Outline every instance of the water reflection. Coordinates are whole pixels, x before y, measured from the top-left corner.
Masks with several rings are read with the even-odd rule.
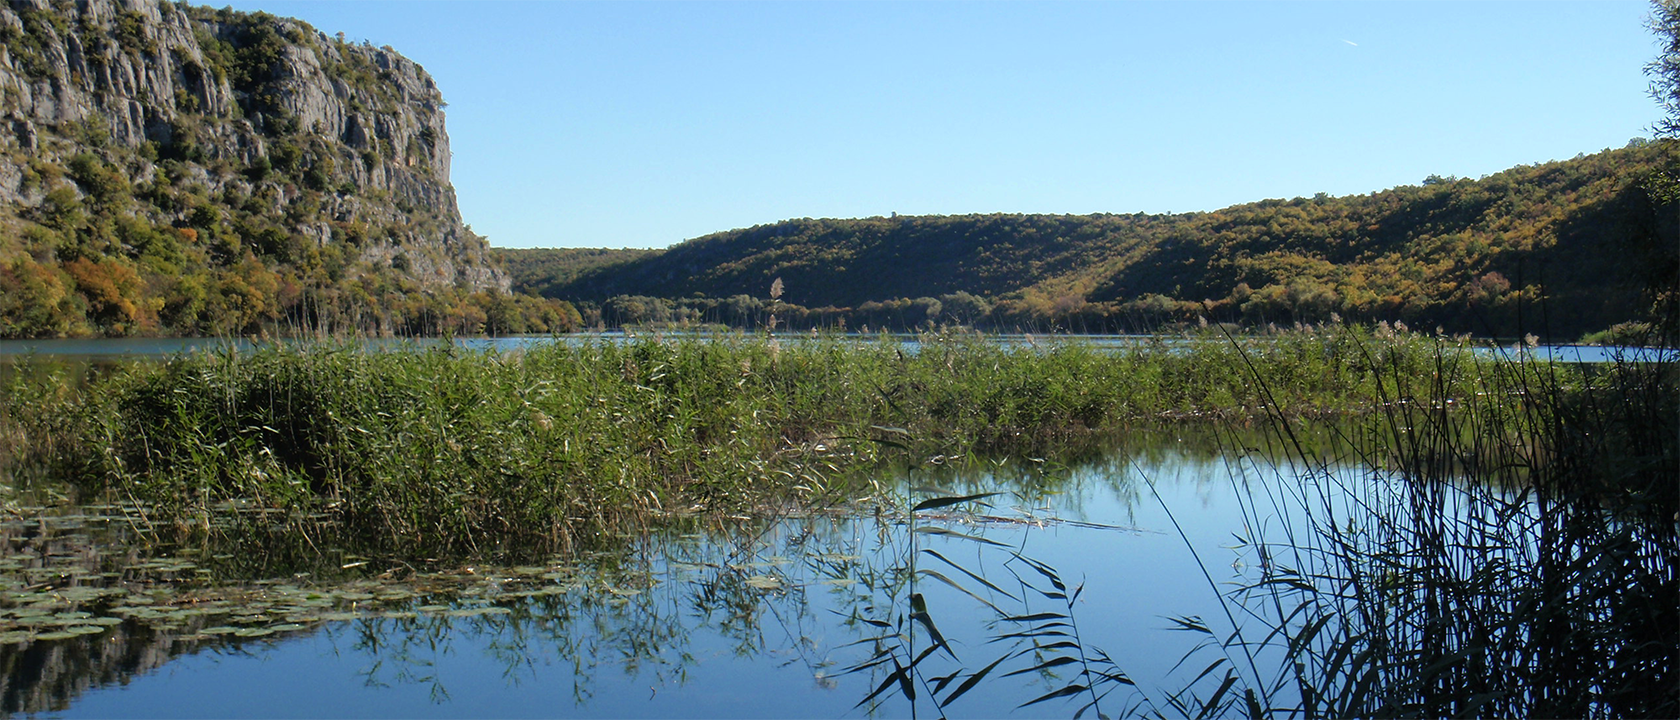
[[[994,643],[999,617],[1033,615],[1050,584],[1027,601],[1016,553],[1067,573],[1069,588],[1088,575],[1079,623],[1110,646],[1131,644],[1124,633],[1151,632],[1164,625],[1159,603],[1204,604],[1159,513],[1143,503],[1129,467],[1146,467],[1214,526],[1230,518],[1207,493],[1219,442],[1194,436],[1139,434],[1127,444],[1068,466],[1036,460],[923,463],[917,471],[888,470],[899,498],[923,498],[910,487],[1006,493],[978,502],[925,509],[912,520],[904,506],[875,501],[832,513],[730,520],[706,532],[695,528],[625,539],[612,553],[506,567],[413,568],[394,562],[318,553],[310,566],[307,547],[268,547],[246,535],[237,546],[147,547],[131,524],[138,513],[118,505],[33,511],[0,525],[0,587],[6,590],[0,616],[0,710],[11,713],[126,714],[151,706],[178,715],[270,714],[305,700],[270,696],[239,679],[249,666],[293,668],[296,681],[333,695],[337,715],[494,714],[545,714],[711,716],[741,714],[740,699],[753,697],[750,715],[834,716],[849,713],[896,672],[890,661],[870,665],[880,647],[904,640],[901,667],[927,651],[930,625],[943,635],[918,680],[944,700],[967,683],[957,702],[969,712],[1011,707],[1055,689],[1059,667],[1007,676],[1051,658],[1029,654],[992,667],[985,682],[966,682],[1010,648]],[[912,695],[896,690],[877,694],[855,712],[900,714],[911,710]],[[1127,587],[1147,572],[1153,577],[1147,588]],[[1155,603],[1135,603],[1141,589]]]
[[[118,505],[31,512],[0,524],[0,710],[8,714],[221,716],[264,715],[402,716],[519,715],[618,717],[1001,715],[1126,715],[1135,710],[1172,712],[1175,700],[1213,697],[1231,671],[1227,664],[1202,674],[1208,658],[1242,658],[1222,641],[1245,623],[1251,636],[1265,633],[1247,617],[1227,621],[1221,594],[1255,596],[1306,565],[1263,541],[1307,534],[1319,523],[1346,524],[1395,477],[1359,464],[1328,433],[1299,436],[1318,461],[1291,460],[1263,436],[1226,428],[1213,432],[1140,432],[1074,461],[930,459],[883,472],[893,498],[820,513],[689,522],[583,557],[538,559],[521,565],[425,567],[242,538],[239,545],[162,548],[139,543],[130,523],[135,511]],[[1309,507],[1302,517],[1266,513],[1307,490],[1301,483],[1344,484],[1337,507]],[[1277,642],[1252,644],[1255,679],[1291,664]],[[1283,685],[1266,691],[1269,707],[1288,708],[1301,700]],[[1176,699],[1159,687],[1194,690]],[[986,496],[944,504],[938,497]]]

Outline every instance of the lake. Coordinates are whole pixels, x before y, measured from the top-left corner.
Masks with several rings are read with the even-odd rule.
[[[263,341],[240,338],[93,338],[72,339],[0,340],[0,359],[32,356],[99,362],[127,359],[163,358],[178,353],[219,349],[229,347],[248,351]],[[1652,361],[1660,356],[1660,351],[1644,348],[1563,344],[1528,347],[1517,345],[1502,346],[1489,344],[1479,350],[1485,355],[1576,363],[1607,363],[1623,359],[1633,361]],[[607,341],[618,342],[652,336],[687,337],[695,334],[675,332],[585,333],[560,336],[527,336],[460,338],[449,341],[469,349],[516,350],[553,342],[578,343]],[[1086,343],[1099,347],[1126,348],[1157,340],[1154,336],[1098,335],[1051,335],[1001,334],[986,336],[1002,344],[1017,345],[1070,341]],[[365,339],[358,342],[374,347],[430,346],[445,341],[434,338],[410,339]],[[853,339],[870,340],[882,337],[894,338],[910,346],[916,345],[916,335],[851,335]],[[798,332],[779,335],[790,341],[806,336]]]
[[[1673,668],[1674,636],[1675,530],[1665,513],[1652,522],[1633,484],[1581,496],[1575,467],[1614,469],[1621,445],[1580,451],[1573,429],[1546,421],[1525,393],[1494,385],[1453,398],[1401,394],[1366,417],[1328,414],[1317,422],[1252,419],[1107,426],[1102,443],[1057,445],[1059,458],[889,454],[834,505],[761,504],[756,512],[657,507],[652,525],[605,525],[569,556],[518,556],[500,563],[354,554],[299,533],[267,533],[287,511],[224,496],[199,514],[169,516],[181,532],[149,532],[155,514],[129,496],[74,507],[65,488],[18,474],[0,526],[0,713],[66,716],[371,716],[787,717],[1050,716],[1405,714],[1629,715],[1674,704],[1659,679]],[[99,368],[186,350],[179,340],[35,351],[36,364]],[[613,360],[597,383],[624,381],[632,399],[661,392],[629,379],[661,375]],[[1626,403],[1596,405],[1595,428],[1619,422]],[[932,344],[880,357],[944,362]],[[728,368],[719,404],[738,394],[747,369]],[[435,372],[412,378],[419,400],[440,396]],[[444,464],[443,485],[457,487],[473,456]],[[1100,353],[1074,377],[1089,384],[1115,357]],[[547,430],[547,416],[514,407],[512,418]],[[412,447],[406,440],[360,456],[384,458]],[[874,443],[907,430],[868,425]],[[813,453],[849,438],[807,438]],[[1580,453],[1571,464],[1550,463],[1556,449]],[[485,445],[485,458],[510,455],[508,444]],[[524,383],[589,374],[550,371]],[[1641,368],[1603,367],[1610,380]],[[288,528],[308,528],[308,516],[288,516]],[[281,434],[253,419],[250,433]],[[219,452],[214,437],[192,452]],[[1108,338],[1114,346],[1154,339]],[[260,477],[264,466],[232,466]]]
[[[952,472],[933,465],[887,479],[894,494],[922,498],[908,487],[934,484],[953,493],[999,492],[995,498],[917,512],[917,534],[902,509],[864,502],[851,512],[731,521],[725,528],[691,527],[624,540],[623,549],[586,559],[508,568],[413,568],[376,561],[326,579],[299,572],[276,578],[237,577],[251,568],[213,548],[148,559],[122,549],[126,524],[118,508],[44,510],[8,524],[4,582],[11,603],[0,632],[4,711],[72,717],[370,716],[807,717],[908,716],[911,703],[897,686],[858,707],[890,673],[891,665],[844,673],[871,658],[883,622],[897,629],[917,593],[949,646],[924,662],[931,675],[986,666],[1014,645],[1000,641],[999,610],[1019,617],[1068,607],[1022,586],[1022,580],[1050,591],[1046,577],[1011,559],[1009,549],[1055,570],[1068,587],[1084,587],[1072,610],[1080,642],[1108,651],[1127,676],[1158,684],[1200,638],[1171,628],[1170,616],[1199,616],[1214,622],[1221,605],[1202,568],[1221,584],[1251,576],[1258,557],[1232,538],[1251,534],[1233,477],[1245,464],[1222,457],[1216,437],[1138,433],[1100,457],[1066,468],[1023,460],[984,471]],[[950,714],[994,716],[1059,687],[1071,673],[1005,673],[1033,666],[1031,653],[1006,661],[947,708]],[[1070,715],[1082,702],[1052,700],[1012,713],[1022,717]],[[918,563],[998,606],[996,610],[930,574],[909,577],[912,538]],[[926,650],[926,626],[905,629],[905,652]],[[1274,483],[1280,475],[1251,469],[1252,480]],[[998,586],[988,590],[964,569]]]

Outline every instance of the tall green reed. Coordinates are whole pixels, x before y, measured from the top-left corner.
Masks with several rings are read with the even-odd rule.
[[[1076,341],[1009,343],[966,333],[928,334],[913,344],[826,336],[765,338],[740,335],[552,343],[512,352],[468,350],[452,344],[373,349],[347,343],[280,344],[242,352],[232,348],[133,365],[85,387],[57,386],[52,404],[36,404],[27,388],[0,396],[0,407],[30,447],[49,448],[56,476],[71,480],[87,495],[107,493],[149,505],[154,526],[191,534],[231,522],[247,533],[256,525],[282,525],[312,536],[399,554],[490,553],[589,546],[663,517],[709,511],[736,513],[792,504],[826,504],[858,493],[881,458],[879,445],[859,441],[875,426],[907,428],[918,440],[920,453],[962,459],[985,453],[1055,455],[1117,427],[1169,418],[1340,415],[1376,407],[1383,392],[1379,380],[1348,370],[1352,350],[1362,341],[1408,368],[1427,360],[1427,344],[1414,336],[1308,329],[1248,340],[1243,348],[1207,334],[1107,349]],[[1245,351],[1266,382],[1256,384],[1238,360]]]

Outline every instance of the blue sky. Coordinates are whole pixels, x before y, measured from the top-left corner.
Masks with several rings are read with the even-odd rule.
[[[392,47],[426,67],[446,96],[455,185],[465,221],[499,247],[661,247],[713,232],[798,217],[860,217],[891,214],[1173,212],[1208,210],[1265,198],[1369,193],[1438,174],[1470,177],[1624,145],[1659,118],[1641,69],[1656,53],[1643,2],[1348,3],[862,2],[718,3],[356,0],[352,2],[241,0],[231,6],[303,19],[323,31]]]

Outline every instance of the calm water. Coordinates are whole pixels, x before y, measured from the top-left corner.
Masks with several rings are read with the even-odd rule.
[[[1047,579],[1011,551],[1053,569],[1069,589],[1084,587],[1071,612],[1081,642],[1110,653],[1120,669],[1146,687],[1189,679],[1168,672],[1201,638],[1169,628],[1169,616],[1223,617],[1203,567],[1220,586],[1250,576],[1258,559],[1234,540],[1249,533],[1235,479],[1273,484],[1281,469],[1254,455],[1224,455],[1206,438],[1143,434],[1078,467],[1053,468],[1029,461],[984,472],[919,471],[891,481],[896,493],[915,498],[909,486],[936,485],[951,493],[1002,492],[985,507],[973,503],[923,511],[914,520],[871,503],[839,515],[732,521],[722,530],[695,529],[626,540],[622,550],[590,559],[508,568],[423,568],[421,573],[372,561],[335,580],[299,575],[229,584],[219,578],[246,566],[234,555],[176,553],[166,558],[111,557],[126,524],[117,510],[13,521],[7,525],[5,632],[0,632],[3,710],[66,717],[417,717],[421,716],[762,717],[910,716],[911,705],[897,684],[858,707],[893,671],[890,663],[846,674],[884,647],[905,661],[929,647],[927,627],[908,618],[918,593],[948,646],[923,661],[918,713],[934,712],[924,690],[958,668],[972,672],[1020,648],[1002,635],[1033,625],[998,618],[1067,611],[1067,605],[1021,583],[1054,592]],[[1051,655],[1027,653],[1008,659],[945,710],[952,716],[1070,716],[1082,703],[1057,699],[1012,712],[1012,708],[1066,684],[1074,673],[1018,673]],[[910,560],[968,589],[966,594],[925,572],[911,575]],[[1101,708],[1118,715],[1126,695],[1122,687]],[[1183,528],[1188,546],[1162,507],[1163,502]],[[988,580],[989,589],[952,565]]]
[[[671,531],[619,540],[610,552],[512,567],[411,565],[323,552],[309,568],[281,562],[261,547],[141,549],[129,539],[139,516],[125,507],[27,509],[0,522],[0,713],[80,717],[869,717],[939,716],[928,695],[947,699],[964,677],[993,668],[943,711],[950,716],[1068,717],[1089,697],[1076,694],[1018,708],[1073,681],[1079,664],[1055,664],[1075,637],[1089,659],[1099,649],[1153,698],[1188,684],[1207,663],[1206,635],[1175,628],[1175,618],[1196,619],[1222,638],[1233,629],[1219,596],[1256,579],[1272,559],[1243,540],[1301,530],[1298,514],[1301,474],[1262,437],[1218,437],[1158,431],[1130,436],[1107,453],[1067,468],[1026,459],[961,472],[939,465],[880,477],[890,500],[812,516],[693,521]],[[0,343],[0,355],[35,355],[94,366],[217,346],[217,341],[105,340]],[[1321,468],[1318,478],[1357,488],[1391,482],[1387,475],[1348,463]],[[935,494],[1000,493],[984,501],[907,513],[904,508]],[[1529,352],[1590,362],[1613,357],[1609,348],[1538,348]],[[1138,696],[1117,686],[1099,709],[1120,717]],[[518,348],[550,338],[462,340],[469,347]],[[907,688],[894,680],[894,667],[922,657]],[[1037,653],[1023,637],[1037,629],[1055,632],[1039,636]]]
[[[180,353],[233,347],[242,350],[253,348],[258,342],[244,339],[186,338],[114,338],[94,339],[0,340],[0,358],[29,356],[98,362],[126,359],[160,358]],[[1542,345],[1537,347],[1491,346],[1482,350],[1482,354],[1513,358],[1520,357],[1576,363],[1602,363],[1620,360],[1649,361],[1657,359],[1659,351],[1654,349],[1577,345]],[[459,338],[452,341],[463,347],[478,349],[489,348],[511,350],[557,342],[574,343],[605,341],[617,342],[658,335],[654,333],[587,333],[564,336],[529,336],[486,338]],[[1015,345],[1070,339],[1103,347],[1130,347],[1151,341],[1150,336],[1056,336],[996,335],[991,337],[1004,344]],[[428,346],[444,341],[432,337],[408,340],[380,339],[360,341],[374,347],[415,345]],[[916,344],[915,335],[893,336],[912,346]],[[788,339],[804,337],[796,332],[781,336]],[[878,335],[858,336],[862,340],[878,339]],[[680,337],[681,333],[663,333],[668,337]]]

